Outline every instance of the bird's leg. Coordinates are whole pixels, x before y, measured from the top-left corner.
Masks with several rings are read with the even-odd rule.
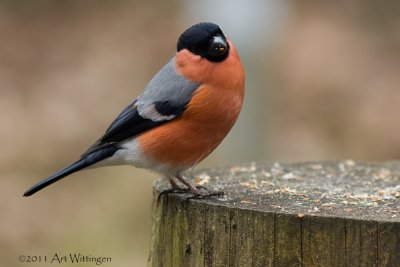
[[[180,187],[176,182],[174,177],[168,176],[167,177],[171,185],[171,188],[167,189],[164,190],[159,193],[157,197],[157,202],[159,202],[162,195],[167,195],[171,193],[179,194],[183,194],[188,192],[191,190],[187,187]]]
[[[177,184],[174,177],[171,177],[169,176],[167,177],[170,183],[172,188],[170,189],[176,189],[180,188]]]
[[[157,199],[159,201],[161,196],[164,195],[166,195],[172,193],[186,193],[190,190],[188,188],[184,188],[179,186],[176,182],[174,177],[169,176],[167,177],[171,185],[171,188],[161,191],[158,196]]]
[[[196,164],[188,169],[187,172],[186,171],[192,180],[194,175],[193,172],[194,168],[197,163]],[[197,189],[205,189],[203,190],[208,191],[207,187],[206,187],[202,185],[195,185],[194,187]],[[187,186],[184,181],[179,180],[183,183]],[[185,179],[182,177],[181,175],[181,179]],[[189,188],[188,186],[188,190],[190,190]],[[177,178],[179,179],[178,176]]]
[[[171,188],[169,189],[164,190],[160,192],[157,198],[159,202],[161,196],[164,195],[171,193],[186,193],[190,192],[194,195],[189,197],[186,199],[199,198],[205,198],[215,196],[221,197],[225,194],[221,191],[210,191],[205,187],[201,185],[194,186],[189,183],[185,180],[183,176],[179,175],[178,175],[174,177],[167,177],[169,180],[171,184]],[[186,186],[186,188],[182,188],[176,183],[175,178],[179,180],[180,182]]]
[[[178,180],[186,186],[188,190],[190,190],[193,194],[194,196],[188,198],[201,198],[215,196],[222,196],[225,194],[221,191],[210,191],[205,187],[200,185],[198,186],[193,186],[189,183],[179,174],[180,175],[175,176]],[[202,189],[207,192],[205,192],[201,191],[200,189]]]
[[[187,187],[187,190],[192,192],[195,195],[199,195],[201,194],[200,190],[193,186],[184,179],[181,175],[177,175],[176,178]]]

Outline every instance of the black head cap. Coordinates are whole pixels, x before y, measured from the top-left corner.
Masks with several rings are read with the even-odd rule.
[[[221,62],[228,56],[229,52],[229,45],[224,35],[218,25],[208,22],[203,22],[194,25],[189,28],[183,32],[178,41],[177,46],[177,50],[178,52],[183,49],[187,49],[193,53],[209,60],[213,62]]]

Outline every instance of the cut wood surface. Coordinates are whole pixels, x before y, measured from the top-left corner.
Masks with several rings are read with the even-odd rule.
[[[192,174],[191,183],[207,186],[210,190],[221,190],[225,192],[225,196],[221,198],[214,197],[206,199],[187,199],[191,194],[175,194],[163,195],[157,200],[159,192],[169,188],[168,182],[161,178],[154,183],[153,219],[151,245],[148,266],[242,266],[400,266],[400,163],[361,163],[348,160],[337,162],[275,163],[253,164],[217,169],[200,170]]]

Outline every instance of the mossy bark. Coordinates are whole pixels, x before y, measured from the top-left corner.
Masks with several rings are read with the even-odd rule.
[[[380,190],[377,195],[386,194],[381,190],[387,190],[394,198],[387,197],[377,200],[377,204],[371,205],[367,203],[375,203],[374,196],[370,202],[367,195],[361,195],[354,191],[353,195],[345,190],[343,194],[328,194],[322,189],[331,190],[326,187],[310,187],[308,177],[302,181],[305,190],[300,191],[301,185],[293,186],[294,181],[285,181],[286,188],[282,189],[281,184],[275,178],[268,175],[261,177],[262,173],[272,165],[261,165],[257,168],[252,167],[248,175],[232,175],[232,168],[217,171],[213,170],[206,171],[209,187],[227,191],[224,199],[187,199],[189,195],[168,194],[157,199],[159,192],[168,187],[162,180],[156,182],[154,192],[152,240],[148,266],[154,267],[163,266],[183,267],[194,266],[310,266],[400,266],[400,199],[397,193],[389,188],[396,188],[400,176],[397,171],[397,165],[364,164],[354,163],[359,174],[362,168],[368,168],[368,175],[374,168],[389,170],[392,176],[382,183],[383,176],[379,182]],[[303,163],[305,164],[286,165],[280,179],[289,172],[294,173],[299,167],[317,163]],[[315,168],[327,175],[333,163],[319,163],[322,167]],[[355,176],[349,168],[344,175],[349,175],[346,179],[356,179],[362,177],[364,183],[368,176]],[[359,189],[365,191],[372,190],[370,197],[375,195],[374,177],[372,174],[370,189]],[[329,186],[338,187],[333,178],[321,177],[321,179],[333,179]],[[268,183],[268,191],[261,188],[262,181]],[[348,205],[341,197],[355,201]],[[280,188],[281,192],[277,192],[276,185]],[[310,170],[309,177],[314,176]],[[256,186],[251,185],[255,181]]]

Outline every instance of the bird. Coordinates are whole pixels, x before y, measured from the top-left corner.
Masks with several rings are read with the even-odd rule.
[[[174,55],[155,75],[149,82],[140,95],[129,104],[116,118],[101,137],[75,162],[29,188],[23,195],[27,197],[71,174],[84,169],[118,165],[131,165],[160,173],[168,179],[171,185],[171,191],[183,189],[195,196],[205,196],[213,195],[199,186],[195,186],[187,181],[183,174],[187,170],[193,168],[216,148],[230,131],[237,119],[241,110],[244,98],[245,76],[244,69],[235,46],[232,42],[222,31],[218,25],[211,22],[200,22],[186,29],[178,38],[176,51]],[[185,186],[180,188],[178,181]]]

